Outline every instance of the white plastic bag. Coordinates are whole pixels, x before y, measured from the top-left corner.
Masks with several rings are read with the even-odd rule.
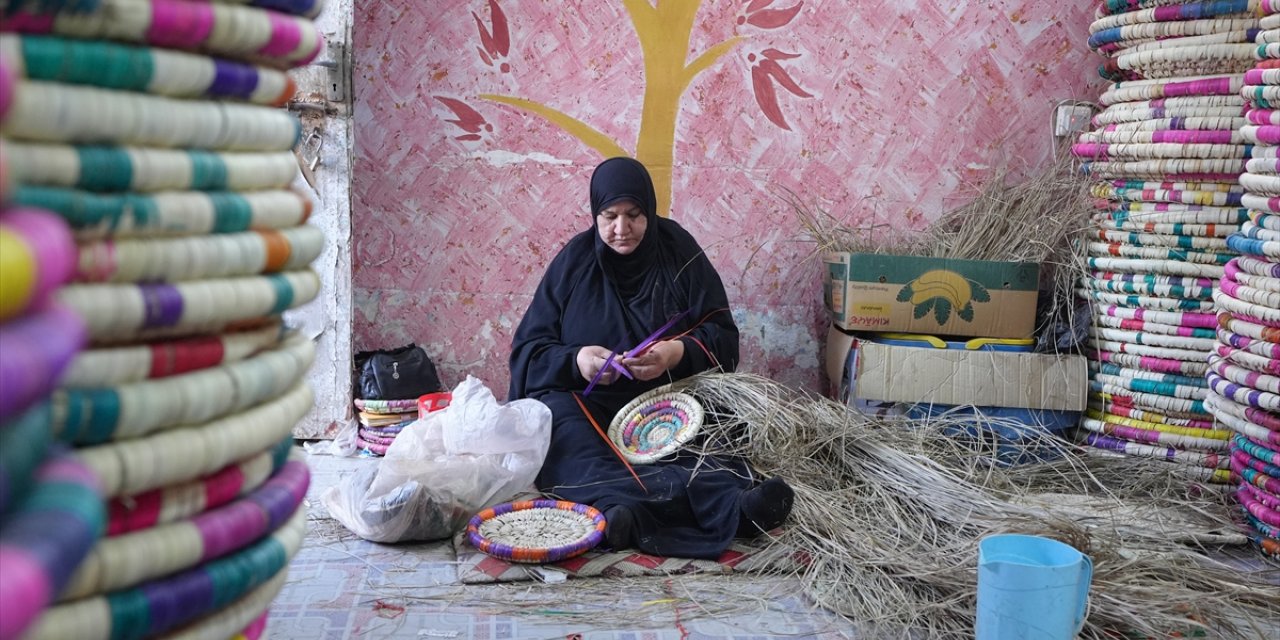
[[[453,390],[450,405],[406,426],[397,436],[374,471],[354,474],[322,493],[322,500],[332,515],[360,537],[378,542],[444,539],[461,529],[473,514],[488,506],[506,501],[528,488],[541,468],[549,447],[552,417],[549,408],[537,400],[523,399],[500,405],[491,392],[479,379],[469,376]]]

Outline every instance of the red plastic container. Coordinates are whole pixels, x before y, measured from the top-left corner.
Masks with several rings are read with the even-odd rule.
[[[438,392],[420,396],[417,402],[419,418],[425,417],[429,413],[447,408],[451,400],[451,392]]]

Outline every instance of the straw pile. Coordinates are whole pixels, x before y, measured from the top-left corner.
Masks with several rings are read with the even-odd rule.
[[[1229,261],[1213,293],[1217,308],[1217,331],[1206,377],[1209,389],[1205,404],[1220,426],[1230,433],[1230,468],[1237,483],[1235,492],[1248,533],[1263,552],[1280,556],[1280,174],[1280,111],[1274,110],[1280,91],[1280,46],[1280,8],[1264,3],[1261,30],[1255,37],[1258,66],[1246,73],[1241,93],[1247,102],[1246,123],[1239,128],[1241,137],[1255,146],[1240,182],[1244,189],[1242,204],[1248,208],[1249,220],[1227,239],[1229,246],[1243,255]]]
[[[942,436],[946,421],[927,424],[870,419],[830,400],[805,396],[765,379],[743,374],[702,374],[671,386],[698,398],[707,409],[707,453],[743,455],[763,474],[783,476],[797,490],[796,504],[787,526],[766,550],[778,571],[795,571],[814,601],[887,635],[938,638],[971,638],[975,620],[978,541],[985,535],[1010,532],[1047,536],[1072,544],[1092,557],[1095,567],[1088,620],[1082,638],[1161,637],[1201,630],[1220,638],[1259,638],[1271,633],[1280,592],[1280,566],[1251,571],[1221,562],[1209,550],[1221,544],[1243,544],[1244,537],[1228,525],[1231,505],[1220,492],[1204,491],[1204,485],[1175,479],[1158,463],[1072,454],[1048,464],[1002,468],[983,463],[982,444]]]
[[[42,321],[25,345],[3,349],[5,364],[20,357],[22,398],[42,403],[0,432],[72,447],[68,458],[96,488],[92,505],[79,511],[81,527],[107,537],[83,535],[48,569],[50,592],[36,600],[8,595],[24,586],[20,572],[0,571],[0,604],[30,615],[0,630],[0,638],[140,638],[174,634],[186,637],[259,637],[266,625],[265,615],[305,534],[306,514],[301,505],[311,478],[304,462],[290,459],[292,428],[313,405],[305,377],[314,357],[314,343],[286,327],[281,314],[316,297],[320,280],[309,266],[324,246],[323,233],[306,223],[312,205],[308,195],[290,189],[299,173],[293,150],[302,129],[296,118],[280,108],[297,89],[286,70],[314,59],[323,43],[311,19],[322,8],[317,0],[100,0],[8,3],[0,42],[0,140],[11,201],[61,224],[61,234],[37,233],[29,220],[16,225],[36,255],[59,255],[69,283],[52,292],[40,270],[35,286],[69,322]],[[46,344],[81,346],[88,347],[73,357],[68,349],[52,367]],[[44,451],[49,447],[5,447],[6,452]],[[13,271],[6,261],[0,280],[8,287]]]
[[[1047,263],[1069,262],[1071,242],[1088,221],[1089,200],[1082,192],[1083,181],[1075,172],[1071,159],[1065,155],[1023,180],[1015,180],[1008,169],[996,170],[975,188],[976,194],[965,204],[947,211],[924,230],[912,230],[885,223],[866,222],[862,211],[851,211],[842,216],[836,215],[784,188],[782,197],[792,210],[805,233],[817,244],[817,252],[856,252],[976,260]]]
[[[1091,403],[1076,438],[1099,452],[1172,461],[1178,472],[1221,484],[1231,480],[1227,454],[1229,431],[1215,424],[1207,408],[1206,362],[1214,343],[1214,287],[1235,252],[1226,240],[1246,218],[1237,181],[1253,151],[1239,129],[1245,122],[1240,89],[1243,72],[1253,65],[1259,3],[1255,0],[1230,0],[1218,2],[1105,2],[1090,29],[1089,46],[1107,58],[1098,72],[1114,82],[1099,99],[1104,109],[1093,117],[1094,130],[1082,133],[1071,151],[1083,161],[1084,172],[1097,181],[1091,192],[1098,198],[1094,225],[1087,238],[1088,259],[1076,293],[1092,307],[1089,341]]]

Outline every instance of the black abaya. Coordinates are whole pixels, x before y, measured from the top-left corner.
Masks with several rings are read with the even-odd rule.
[[[554,417],[550,450],[536,484],[541,491],[605,511],[615,506],[628,507],[634,516],[635,545],[645,552],[666,556],[716,558],[727,548],[739,525],[739,503],[742,493],[753,484],[745,464],[735,460],[677,456],[634,468],[645,485],[643,489],[588,421],[570,393],[581,395],[588,384],[577,368],[576,355],[583,346],[599,345],[619,352],[633,347],[680,312],[688,311],[666,335],[684,334],[684,357],[667,375],[648,382],[619,378],[614,384],[597,386],[584,401],[604,430],[621,407],[642,393],[677,379],[715,368],[732,371],[738,360],[738,334],[721,280],[695,240],[676,222],[656,217],[652,185],[642,167],[631,159],[612,159],[601,165],[592,179],[593,213],[624,197],[644,207],[648,224],[644,239],[631,255],[619,256],[602,241],[594,227],[573,237],[549,266],[513,339],[509,399],[535,398],[550,406]]]

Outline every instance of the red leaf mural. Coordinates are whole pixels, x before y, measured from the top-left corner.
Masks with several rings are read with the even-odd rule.
[[[484,22],[476,12],[471,12],[478,30],[481,46],[477,48],[481,58],[487,65],[492,66],[494,62],[509,55],[510,37],[508,23],[505,15],[495,0],[489,0],[490,18],[491,25],[487,27]],[[510,65],[504,62],[501,66],[501,71],[506,72],[510,70]]]
[[[752,0],[745,9],[746,15],[738,18],[738,24],[746,23],[762,29],[777,29],[790,23],[802,8],[803,2],[799,2],[791,7],[780,9],[767,9],[775,0]]]
[[[758,105],[765,116],[776,125],[785,130],[791,130],[779,106],[777,93],[774,87],[775,82],[793,95],[803,98],[814,97],[795,82],[777,60],[795,59],[801,54],[792,54],[770,48],[763,51],[758,61],[754,54],[748,55],[748,60],[756,63],[751,70],[753,90]]]
[[[466,141],[480,140],[483,132],[492,132],[493,128],[480,113],[465,103],[456,99],[440,96],[432,96],[450,109],[456,117],[452,119],[445,120],[461,129],[467,134],[455,136],[455,140]]]

